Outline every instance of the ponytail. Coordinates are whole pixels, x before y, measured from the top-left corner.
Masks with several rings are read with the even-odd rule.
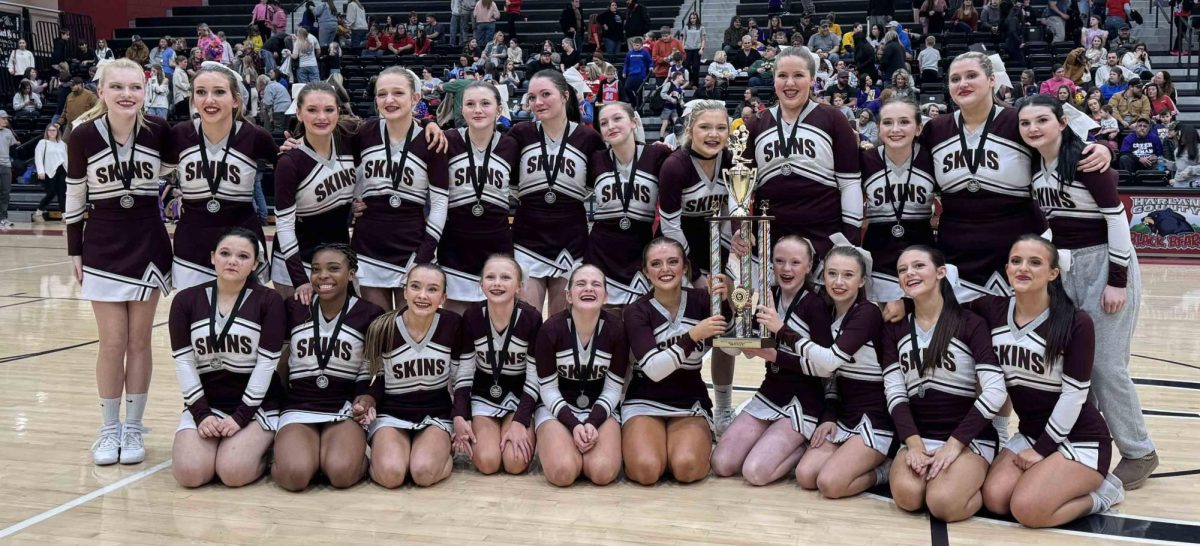
[[[1049,310],[1049,324],[1045,338],[1046,345],[1044,354],[1047,366],[1051,365],[1066,348],[1069,344],[1076,310],[1076,305],[1067,293],[1063,284],[1058,249],[1052,242],[1038,235],[1032,234],[1027,234],[1018,238],[1014,245],[1024,242],[1036,242],[1042,245],[1048,250],[1050,267],[1060,271],[1059,276],[1046,286],[1050,301]]]
[[[943,277],[939,283],[939,292],[943,300],[943,306],[935,327],[930,344],[925,353],[925,358],[920,360],[920,370],[921,375],[928,377],[948,353],[951,342],[958,332],[962,323],[962,308],[955,295],[954,288],[948,277]],[[902,253],[913,251],[921,252],[926,254],[935,267],[942,268],[946,267],[946,260],[944,254],[939,250],[933,247],[925,245],[915,245],[906,248]]]
[[[372,383],[383,368],[383,355],[394,344],[396,332],[395,322],[401,311],[396,309],[387,312],[373,320],[367,330],[364,343],[363,355],[368,365],[368,374]]]

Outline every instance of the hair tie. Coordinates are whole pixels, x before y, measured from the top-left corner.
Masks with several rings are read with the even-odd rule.
[[[871,253],[867,250],[861,247],[853,245],[842,232],[836,232],[829,237],[835,248],[840,247],[844,247],[852,249],[862,257],[865,265],[865,271],[863,272],[864,284],[864,288],[868,288],[871,281],[873,268],[873,258]]]
[[[1055,245],[1054,247],[1058,255],[1058,264],[1061,272],[1066,272],[1070,270],[1072,263],[1072,258],[1069,250],[1059,249]],[[1048,229],[1040,235],[1041,237],[1052,244],[1053,244],[1053,234],[1051,229]]]

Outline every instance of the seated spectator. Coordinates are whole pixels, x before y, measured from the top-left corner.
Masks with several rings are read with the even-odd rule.
[[[1094,36],[1091,43],[1085,51],[1084,55],[1088,70],[1094,72],[1104,63],[1108,55],[1108,51],[1104,46],[1104,42],[1102,36]]]
[[[963,0],[962,4],[954,13],[951,18],[953,23],[950,30],[954,32],[960,32],[969,33],[973,32],[977,29],[980,18],[980,14],[974,7],[973,0]]]
[[[977,30],[983,32],[989,32],[995,34],[999,33],[1002,21],[1000,8],[1001,0],[988,0],[986,4],[980,11],[979,23]]]
[[[1110,27],[1109,32],[1109,41],[1107,49],[1111,52],[1115,52],[1119,55],[1123,55],[1132,49],[1137,42],[1130,36],[1130,27],[1122,22],[1122,26],[1117,30],[1115,37]]]
[[[1195,127],[1185,123],[1177,126],[1177,148],[1174,167],[1175,172],[1170,182],[1173,187],[1194,188],[1200,185],[1200,146],[1198,146],[1198,135]]]
[[[558,65],[554,62],[552,53],[543,50],[527,67],[526,74],[535,74],[542,70],[549,69],[560,70]]]
[[[925,47],[918,55],[918,61],[920,69],[920,78],[922,82],[935,82],[939,81],[941,77],[939,64],[942,58],[940,51],[936,46],[936,40],[934,36],[927,36],[925,42]]]
[[[481,58],[487,65],[499,67],[503,66],[508,56],[508,48],[504,31],[498,31],[493,37],[493,41],[488,43],[484,49]]]
[[[874,143],[878,137],[878,127],[870,110],[864,108],[859,110],[856,120],[856,127],[861,140],[864,142]]]
[[[392,42],[389,46],[389,51],[394,55],[406,55],[413,54],[415,47],[415,43],[410,35],[408,34],[406,26],[402,25],[396,27],[396,31],[393,37]]]
[[[366,49],[362,51],[361,55],[375,57],[384,55],[386,53],[390,53],[391,33],[381,34],[377,27],[373,26],[369,29],[366,41]]]
[[[1139,170],[1160,168],[1160,161],[1163,157],[1163,145],[1156,131],[1151,131],[1150,119],[1146,117],[1140,117],[1132,124],[1133,133],[1127,135],[1121,145],[1118,160],[1119,168],[1125,171],[1134,172]]]
[[[472,67],[472,63],[470,57],[464,54],[459,56],[458,63],[449,71],[448,76],[451,80],[463,78],[466,70]]]
[[[523,62],[523,50],[522,50],[515,38],[509,38],[508,44],[507,59],[511,61],[516,65],[520,66]]]
[[[1152,115],[1157,117],[1164,113],[1168,113],[1173,116],[1178,114],[1178,110],[1173,100],[1168,96],[1162,93],[1160,87],[1154,83],[1148,83],[1143,88],[1144,93],[1150,102]]]
[[[820,25],[818,32],[810,37],[807,44],[808,48],[813,51],[823,50],[829,52],[830,61],[836,61],[840,42],[840,35],[834,34],[831,30],[831,21],[827,20],[823,20]]]
[[[432,43],[437,43],[444,37],[446,33],[444,24],[438,22],[434,14],[430,13],[426,15],[424,26],[425,31],[427,36]]]
[[[36,117],[41,109],[42,105],[42,101],[40,96],[34,92],[31,82],[27,80],[21,80],[18,90],[13,96],[12,105],[13,103],[14,116],[19,118]]]
[[[893,89],[894,95],[900,97],[910,98],[915,100],[918,95],[918,91],[912,83],[910,75],[907,70],[899,69],[894,72],[892,76],[892,82],[891,89]]]
[[[742,38],[739,49],[735,50],[729,58],[729,62],[740,71],[744,71],[748,70],[750,66],[761,58],[761,54],[754,47],[753,39],[747,35]]]
[[[429,55],[432,51],[434,41],[429,38],[424,29],[419,29],[413,42],[413,49],[412,54],[419,56]]]
[[[1138,119],[1144,118],[1149,119],[1153,113],[1148,99],[1143,93],[1140,80],[1136,78],[1131,80],[1126,90],[1113,95],[1109,102],[1118,120],[1123,126],[1127,126]]]
[[[1144,79],[1149,79],[1152,77],[1152,70],[1148,52],[1145,43],[1139,42],[1135,44],[1133,50],[1124,54],[1121,61],[1122,66]],[[1148,71],[1151,75],[1147,76]]]
[[[851,97],[857,103],[858,94],[857,90],[849,84],[849,72],[845,70],[837,72],[835,82],[824,89],[823,94],[826,98],[830,99],[830,104],[832,104],[832,99],[835,94],[841,94],[844,98]],[[846,103],[849,104],[848,98]]]
[[[773,75],[775,67],[775,59],[777,52],[775,46],[767,46],[763,53],[762,58],[750,65],[747,71],[749,77],[749,84],[758,87],[773,87]]]
[[[1061,65],[1055,68],[1053,77],[1043,82],[1040,87],[1040,94],[1048,95],[1052,96],[1056,95],[1058,88],[1065,85],[1069,88],[1072,94],[1076,91],[1076,85],[1072,79],[1067,76],[1065,67]]]
[[[866,110],[870,111],[874,117],[878,118],[879,112],[883,104],[890,100],[894,94],[894,90],[889,87],[882,90],[876,99],[866,102],[863,106]]]
[[[882,91],[881,86],[877,84],[874,78],[868,74],[864,74],[859,80],[858,91],[855,102],[858,108],[863,108],[868,103],[877,99],[880,95]]]
[[[724,101],[726,93],[718,85],[717,78],[711,73],[705,75],[702,85],[695,90],[692,99],[719,100]]]
[[[1064,61],[1063,66],[1065,76],[1078,86],[1090,81],[1090,72],[1087,66],[1084,47],[1074,49],[1068,53]]]
[[[1107,82],[1111,81],[1110,76],[1111,72],[1117,72],[1121,74],[1120,81],[1127,81],[1139,76],[1119,64],[1119,57],[1117,53],[1111,50],[1106,53],[1106,62],[1097,68],[1094,77],[1094,82],[1102,85]]]
[[[717,51],[714,55],[714,57],[708,68],[708,74],[712,74],[717,78],[718,84],[723,90],[727,88],[730,82],[737,77],[737,68],[732,64],[727,61],[727,54],[723,51]]]
[[[461,51],[462,54],[467,55],[472,59],[472,64],[477,64],[481,58],[483,53],[483,49],[476,38],[470,38],[464,45]]]
[[[735,15],[731,18],[729,27],[724,31],[723,36],[722,50],[728,54],[732,54],[732,52],[740,47],[742,37],[747,34],[746,30],[742,27],[742,20],[740,16]]]

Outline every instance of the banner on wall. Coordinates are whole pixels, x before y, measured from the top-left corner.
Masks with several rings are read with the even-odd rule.
[[[1122,200],[1130,216],[1131,238],[1138,255],[1142,257],[1175,257],[1200,259],[1200,191],[1151,189],[1139,190],[1122,190]]]

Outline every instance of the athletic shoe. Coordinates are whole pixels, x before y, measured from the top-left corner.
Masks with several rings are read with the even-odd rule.
[[[36,224],[40,224],[45,222],[44,216],[45,212],[41,210],[36,210],[32,216],[32,222]]]
[[[718,408],[714,410],[714,419],[716,431],[716,437],[719,439],[728,428],[734,419],[734,412],[732,408]]]
[[[137,464],[143,462],[145,458],[145,449],[143,437],[143,433],[148,431],[146,428],[139,424],[125,424],[123,430],[121,437],[120,464]]]
[[[1124,489],[1130,491],[1142,487],[1153,472],[1159,466],[1159,459],[1155,450],[1144,457],[1136,459],[1123,458],[1120,462],[1113,470],[1111,474],[1119,478],[1124,484]]]
[[[4,220],[0,220],[0,229],[10,229],[15,227],[14,223],[7,219],[2,219]]]
[[[97,439],[92,446],[93,456],[93,460],[96,465],[110,465],[118,462],[122,436],[121,432],[122,427],[120,422],[110,425],[101,426]]]

